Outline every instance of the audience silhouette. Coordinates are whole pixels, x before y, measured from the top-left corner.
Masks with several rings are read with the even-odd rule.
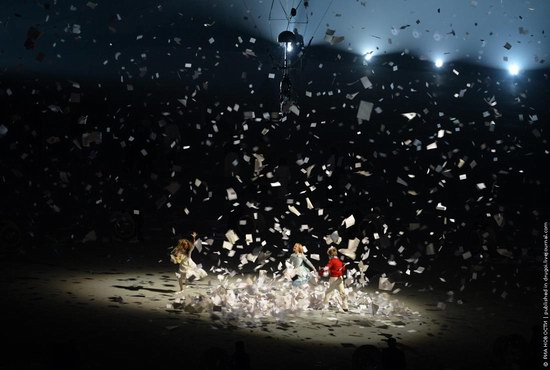
[[[228,357],[226,353],[222,348],[218,347],[211,347],[204,352],[200,361],[200,370],[228,370]]]
[[[231,358],[231,370],[251,370],[250,360],[250,356],[245,350],[245,345],[243,341],[237,341],[235,344],[235,351]]]
[[[206,350],[201,356],[199,370],[251,370],[250,357],[245,348],[245,344],[242,340],[235,342],[235,349],[232,355],[228,356],[225,350],[219,347],[212,347]]]
[[[354,352],[352,358],[352,370],[383,370],[382,363],[382,358],[381,354],[379,350],[376,346],[372,345],[364,345],[357,348]]]
[[[493,344],[493,352],[495,363],[497,369],[518,370],[527,370],[528,368],[529,352],[528,343],[524,337],[518,334],[509,335],[498,337]]]
[[[402,370],[406,369],[406,361],[405,354],[401,350],[397,348],[397,342],[395,338],[391,337],[386,340],[388,345],[388,347],[382,350],[382,361],[384,366],[384,370]]]

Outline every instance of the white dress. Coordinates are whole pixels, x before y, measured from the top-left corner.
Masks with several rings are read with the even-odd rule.
[[[194,244],[187,254],[181,254],[177,257],[181,258],[179,269],[179,273],[184,279],[189,280],[189,279],[198,280],[207,276],[208,275],[206,271],[200,267],[192,260],[191,255],[195,247]],[[175,261],[176,257],[172,254],[172,260]]]

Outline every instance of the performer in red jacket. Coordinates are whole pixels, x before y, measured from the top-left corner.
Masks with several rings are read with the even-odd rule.
[[[330,277],[329,280],[329,286],[325,293],[323,302],[326,307],[332,295],[333,291],[337,289],[340,295],[342,308],[346,313],[348,310],[348,305],[347,298],[344,287],[344,283],[345,267],[342,261],[338,258],[337,253],[338,253],[336,247],[331,247],[326,251],[329,257],[329,261],[327,265],[321,270],[322,275],[326,274],[327,272]]]

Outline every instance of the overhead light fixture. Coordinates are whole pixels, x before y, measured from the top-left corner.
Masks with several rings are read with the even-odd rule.
[[[435,65],[437,68],[441,68],[443,65],[443,60],[440,58],[438,58],[437,60],[436,58]]]
[[[518,65],[517,64],[513,64],[508,67],[508,69],[509,73],[514,76],[518,75],[520,70]]]
[[[374,54],[373,52],[367,52],[364,56],[365,60],[369,61],[373,58]]]
[[[286,52],[291,52],[293,48],[293,45],[296,41],[296,37],[294,33],[290,31],[287,31],[289,30],[281,32],[278,36],[278,42],[282,44],[282,45],[285,49]]]
[[[295,41],[295,34],[292,32],[287,30],[282,32],[278,35],[278,42],[281,43],[294,43]]]

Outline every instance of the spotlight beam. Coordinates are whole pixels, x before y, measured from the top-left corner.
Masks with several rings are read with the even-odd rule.
[[[509,73],[513,76],[514,76],[518,75],[520,70],[518,65],[514,64],[513,64],[508,67],[508,69]]]

